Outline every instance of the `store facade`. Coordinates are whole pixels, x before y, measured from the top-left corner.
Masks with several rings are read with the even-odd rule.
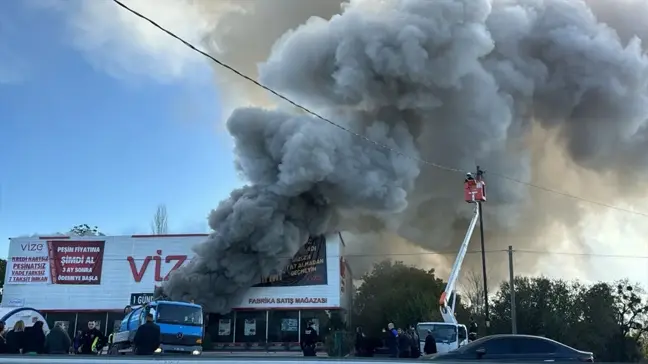
[[[32,307],[44,313],[49,324],[53,325],[57,322],[63,324],[72,336],[76,330],[86,329],[88,321],[96,321],[106,334],[112,332],[121,320],[125,305],[140,305],[152,300],[154,287],[163,283],[171,271],[180,267],[191,259],[193,246],[202,242],[207,235],[201,234],[153,235],[78,237],[34,237],[10,239],[7,267],[2,302],[2,307]],[[219,349],[295,349],[303,325],[310,320],[323,329],[334,311],[344,316],[351,304],[351,277],[344,256],[344,242],[341,234],[335,234],[311,238],[296,255],[283,274],[268,278],[251,288],[233,312],[227,315],[207,314],[207,330],[211,340]]]

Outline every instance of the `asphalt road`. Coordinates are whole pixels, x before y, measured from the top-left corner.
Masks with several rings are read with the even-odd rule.
[[[336,358],[319,357],[313,358],[306,358],[302,356],[283,357],[276,355],[268,355],[264,356],[252,355],[237,355],[233,356],[217,355],[193,356],[152,356],[148,357],[128,356],[89,356],[73,355],[66,356],[60,355],[41,355],[37,356],[15,355],[10,356],[4,355],[0,357],[0,363],[5,364],[49,363],[53,364],[100,363],[127,364],[155,363],[168,364],[206,364],[210,363],[225,364],[238,364],[254,362],[258,363],[263,362],[270,364],[280,364],[336,362],[348,362],[356,364],[367,364],[385,362],[393,362],[393,359],[381,358],[346,358],[342,359]],[[413,363],[418,362],[417,360],[398,360],[398,362]]]

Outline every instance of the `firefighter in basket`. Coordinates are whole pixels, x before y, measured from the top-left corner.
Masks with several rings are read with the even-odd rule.
[[[464,195],[465,201],[470,203],[481,202],[486,202],[485,183],[483,179],[484,171],[477,167],[476,177],[471,173],[466,173],[466,176],[464,180]]]

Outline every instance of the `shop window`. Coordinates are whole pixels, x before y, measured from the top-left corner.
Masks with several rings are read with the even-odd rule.
[[[105,335],[106,333],[106,324],[107,312],[92,312],[88,313],[79,313],[77,321],[77,330],[84,331],[88,329],[88,324],[91,320],[95,322],[95,327]]]
[[[75,313],[63,312],[57,313],[56,311],[52,313],[48,313],[46,317],[47,323],[50,328],[53,328],[58,322],[62,326],[71,338],[74,337],[74,330],[75,326],[76,314]]]
[[[272,311],[272,309],[269,313],[268,328],[268,342],[273,343],[290,343],[299,342],[299,311],[280,310]]]
[[[108,314],[108,320],[106,324],[107,325],[106,330],[106,331],[108,335],[110,334],[118,331],[121,324],[121,322],[125,316],[125,314],[120,312],[111,312],[109,313]]]
[[[234,315],[230,313],[226,315],[213,314],[209,314],[208,324],[206,330],[209,334],[212,342],[217,343],[232,343],[234,340]]]
[[[235,342],[240,343],[266,343],[266,311],[242,311],[236,312],[235,321]]]
[[[312,322],[312,326],[317,332],[319,337],[319,341],[323,342],[325,337],[328,326],[329,319],[327,314],[325,310],[301,310],[301,325],[300,330],[303,331],[307,326],[308,322]]]

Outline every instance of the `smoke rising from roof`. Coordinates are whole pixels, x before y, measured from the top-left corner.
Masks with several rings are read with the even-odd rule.
[[[619,191],[619,179],[626,181],[645,173],[648,60],[643,53],[640,40],[627,32],[622,40],[610,25],[600,23],[585,2],[552,0],[385,0],[366,7],[362,1],[351,5],[329,20],[314,18],[278,39],[266,61],[258,65],[261,82],[357,132],[412,156],[471,171],[476,164],[513,178],[570,191],[579,186],[587,186],[589,194],[599,199],[629,197],[632,193]],[[197,258],[174,274],[163,290],[174,299],[193,299],[216,312],[227,312],[245,290],[266,275],[281,269],[309,235],[338,230],[362,233],[379,231],[398,236],[431,250],[453,250],[464,234],[470,209],[461,199],[461,175],[433,168],[374,146],[310,116],[299,115],[280,104],[277,109],[245,108],[234,110],[226,125],[234,138],[237,166],[250,185],[233,192],[210,216],[209,223],[214,232],[205,243],[195,248]],[[564,197],[544,194],[521,184],[489,175],[489,201],[486,210],[488,248],[501,249],[513,242],[516,247],[547,247],[567,239],[578,245],[579,237],[573,228],[579,225],[583,207]],[[228,48],[224,53],[250,67],[239,48]],[[264,16],[282,13],[273,6]],[[519,264],[531,269],[534,259]],[[263,2],[254,3],[254,10],[263,9]]]

